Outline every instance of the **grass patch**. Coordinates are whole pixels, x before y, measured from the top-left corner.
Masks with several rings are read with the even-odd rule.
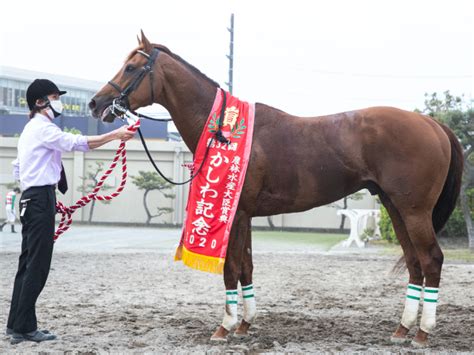
[[[456,249],[441,248],[443,252],[445,261],[459,261],[471,263],[474,263],[474,253],[467,249],[454,248]],[[383,247],[382,253],[389,255],[402,255],[402,250],[399,245],[395,245],[386,241],[378,240],[380,241],[372,241],[371,244]]]
[[[468,249],[446,249],[442,251],[445,257],[445,260],[449,260],[462,261],[467,262],[474,263],[474,253],[472,252]]]
[[[270,231],[252,231],[252,239],[258,242],[271,243],[278,243],[292,245],[298,244],[301,245],[306,245],[310,247],[316,247],[320,249],[328,250],[342,240],[347,239],[348,235],[344,234],[315,233],[305,232]]]

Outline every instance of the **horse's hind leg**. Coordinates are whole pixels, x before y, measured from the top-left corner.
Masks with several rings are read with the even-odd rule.
[[[249,226],[244,248],[242,260],[242,271],[240,280],[242,291],[244,310],[243,318],[238,328],[236,329],[235,334],[238,337],[244,337],[248,335],[248,329],[255,319],[257,311],[256,306],[255,296],[252,279],[253,267],[251,243],[251,228]]]
[[[444,257],[436,239],[435,232],[432,223],[432,213],[430,211],[422,213],[409,213],[403,217],[412,243],[417,253],[425,280],[425,284],[423,298],[423,309],[420,323],[420,327],[413,341],[413,345],[426,346],[428,339],[428,334],[434,329],[436,322],[436,309],[441,272]]]
[[[403,343],[407,341],[406,336],[410,329],[416,324],[418,312],[420,296],[423,282],[423,277],[421,268],[415,248],[411,242],[404,222],[400,214],[387,196],[381,193],[380,197],[383,204],[387,210],[391,219],[396,234],[404,253],[404,257],[409,273],[409,283],[407,287],[407,295],[405,301],[405,305],[401,321],[397,329],[391,337],[391,341],[395,343]]]
[[[246,238],[250,227],[250,219],[246,213],[240,210],[236,212],[229,239],[226,258],[224,268],[224,280],[226,291],[226,295],[225,312],[222,324],[211,337],[211,341],[225,341],[228,334],[238,323],[237,313],[238,293],[237,289],[242,270],[242,260]]]

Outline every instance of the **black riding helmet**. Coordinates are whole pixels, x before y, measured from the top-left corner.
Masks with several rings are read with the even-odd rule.
[[[66,93],[66,91],[62,91],[51,81],[47,79],[36,79],[28,86],[26,93],[27,101],[29,109],[32,110],[35,106],[36,100],[45,98],[49,95],[58,93],[56,94],[62,95]]]

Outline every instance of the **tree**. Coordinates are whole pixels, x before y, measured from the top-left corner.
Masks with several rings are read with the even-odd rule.
[[[347,209],[348,207],[348,201],[351,200],[357,201],[362,199],[364,195],[365,194],[361,192],[357,192],[351,195],[347,196],[346,196],[340,201],[342,201],[342,205],[338,203],[333,203],[328,206],[339,209]],[[339,226],[339,230],[343,230],[346,218],[346,216],[345,215],[341,215],[341,221]]]
[[[472,202],[469,198],[470,191],[474,186],[474,146],[474,111],[473,107],[466,104],[462,97],[454,96],[448,91],[443,93],[444,97],[439,97],[437,93],[425,94],[425,109],[422,111],[435,119],[445,124],[452,129],[458,138],[463,148],[463,154],[465,169],[462,182],[459,201],[464,219],[469,240],[469,247],[474,253],[474,231]]]
[[[143,202],[144,206],[147,216],[146,224],[150,224],[152,218],[158,217],[164,214],[173,212],[173,208],[165,207],[157,207],[157,214],[152,215],[149,208],[147,204],[147,196],[150,191],[156,190],[160,193],[166,198],[173,198],[176,196],[171,193],[166,193],[165,191],[174,188],[171,184],[167,182],[156,173],[152,172],[139,171],[139,176],[132,176],[133,183],[137,186],[139,190],[144,190]]]
[[[97,185],[100,179],[99,175],[104,169],[103,164],[105,163],[96,161],[94,166],[90,165],[88,166],[89,170],[87,171],[86,176],[79,177],[83,180],[83,184],[76,189],[84,194],[91,192]],[[96,200],[92,200],[91,205],[89,212],[88,222],[91,223],[95,207]],[[109,184],[104,183],[99,193],[112,189],[112,186],[108,185]],[[109,204],[111,201],[100,201],[105,204]]]

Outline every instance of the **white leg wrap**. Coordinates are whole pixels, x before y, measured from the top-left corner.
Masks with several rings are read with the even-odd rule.
[[[405,306],[401,321],[401,325],[406,328],[409,329],[415,325],[417,320],[418,311],[421,294],[422,288],[420,285],[409,284],[407,288],[406,300],[405,301]]]
[[[425,332],[428,333],[433,330],[436,324],[436,310],[438,298],[438,293],[439,289],[431,287],[424,287],[424,297],[423,308],[420,326],[420,329]]]
[[[256,307],[256,303],[254,291],[253,286],[252,284],[246,286],[242,286],[242,290],[244,310],[243,318],[246,322],[250,324],[255,320],[257,312]]]
[[[226,297],[225,314],[223,320],[222,325],[226,330],[231,331],[236,325],[238,321],[237,314],[238,292],[237,290],[226,290]]]

